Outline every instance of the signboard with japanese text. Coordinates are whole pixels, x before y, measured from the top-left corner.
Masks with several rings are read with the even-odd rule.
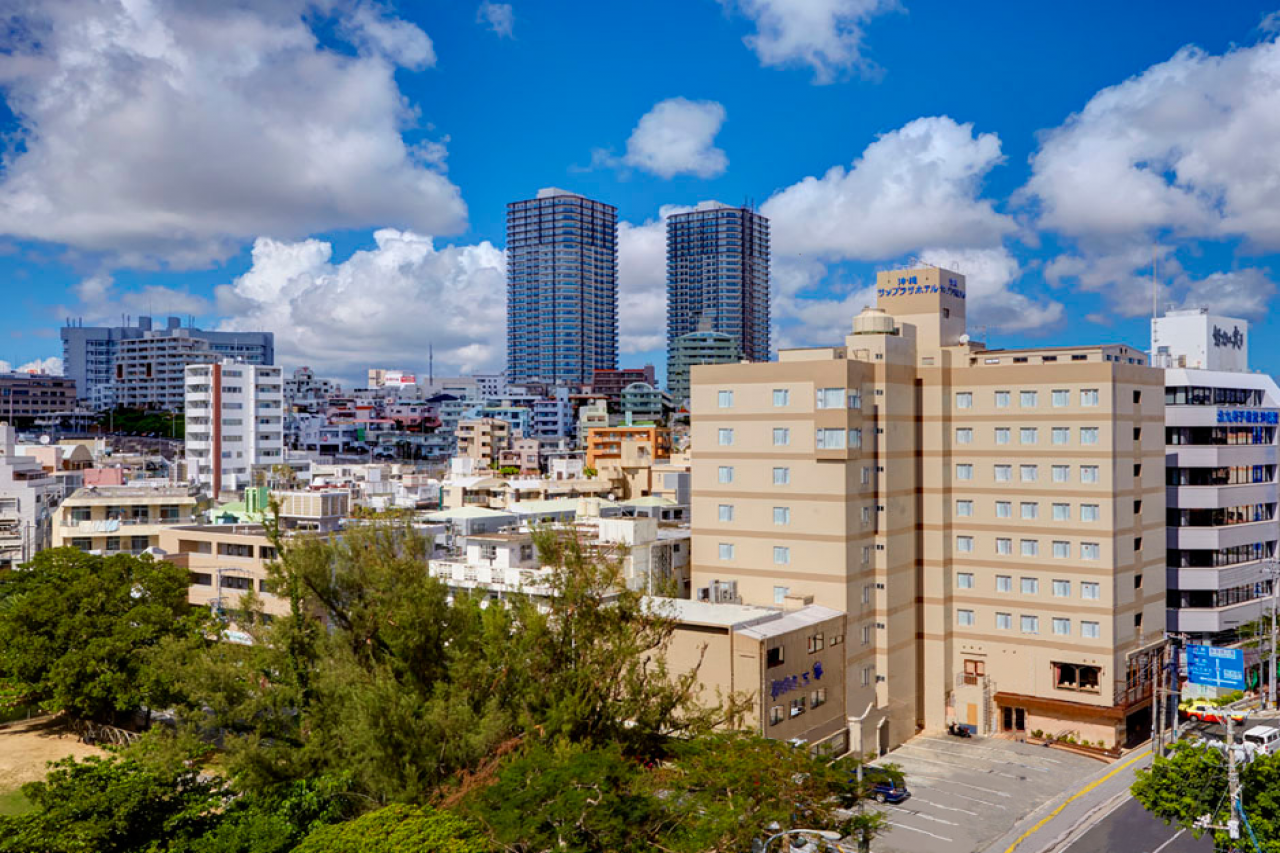
[[[1199,645],[1188,645],[1186,649],[1187,659],[1188,680],[1193,683],[1206,686],[1238,690],[1245,690],[1244,665],[1244,655],[1242,649],[1230,649]]]

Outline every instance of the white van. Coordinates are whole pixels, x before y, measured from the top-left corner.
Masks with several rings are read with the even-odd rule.
[[[1259,725],[1250,728],[1244,732],[1243,741],[1246,745],[1251,745],[1256,752],[1262,754],[1272,755],[1280,751],[1280,729],[1269,726]]]

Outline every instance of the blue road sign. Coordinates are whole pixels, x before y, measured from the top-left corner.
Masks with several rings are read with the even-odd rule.
[[[1189,681],[1200,685],[1240,690],[1245,690],[1243,650],[1220,648],[1202,645],[1187,645],[1186,649]]]

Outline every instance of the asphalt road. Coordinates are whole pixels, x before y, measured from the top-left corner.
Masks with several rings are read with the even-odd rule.
[[[1115,853],[1120,850],[1126,853],[1213,853],[1212,837],[1206,835],[1197,840],[1190,833],[1164,824],[1146,812],[1136,800],[1131,798],[1059,853]]]

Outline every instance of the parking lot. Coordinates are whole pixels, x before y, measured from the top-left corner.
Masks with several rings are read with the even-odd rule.
[[[876,853],[934,853],[982,850],[1024,816],[1057,795],[1075,788],[1104,767],[1096,760],[1067,752],[1001,739],[984,738],[962,739],[942,735],[916,737],[874,763],[897,765],[904,771],[911,796],[902,803],[881,805],[890,823],[889,831],[874,843]]]

